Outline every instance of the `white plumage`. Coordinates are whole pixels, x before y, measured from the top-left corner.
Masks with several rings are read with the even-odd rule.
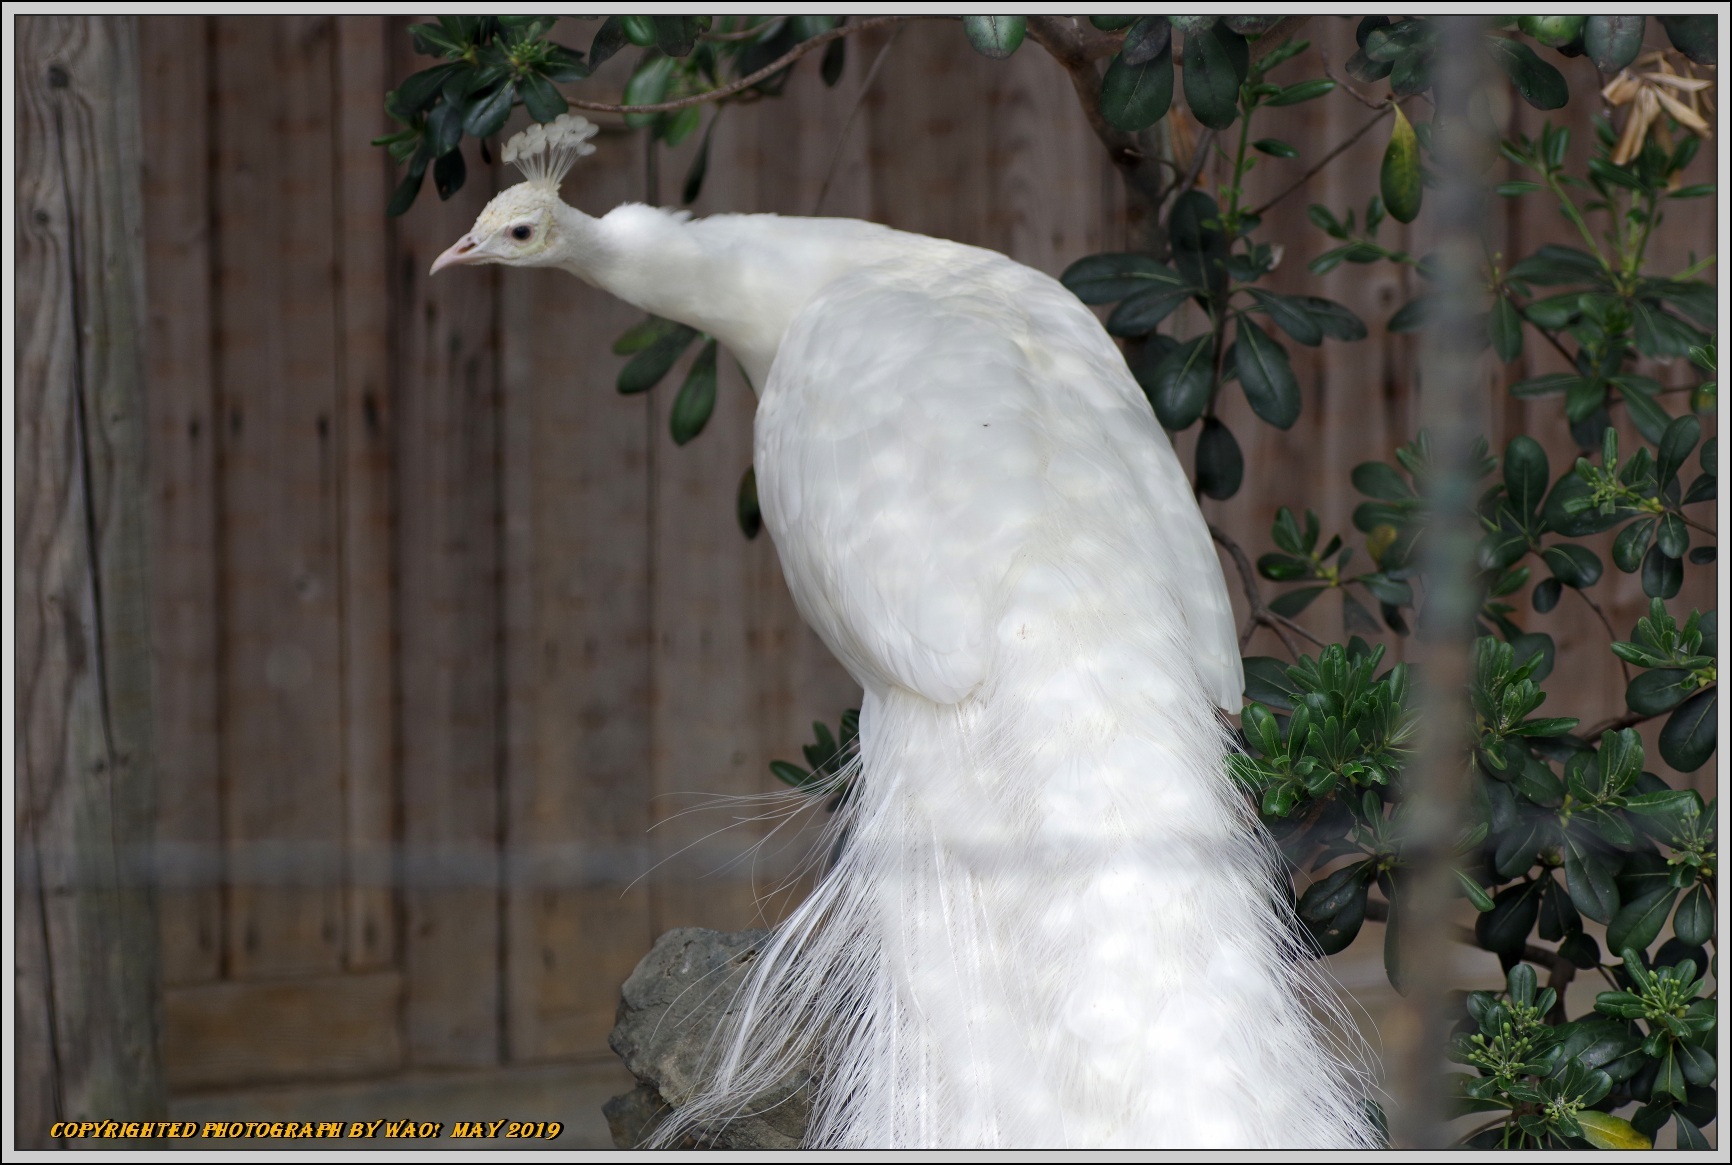
[[[473,261],[561,267],[641,308],[711,333],[736,354],[759,392],[754,456],[761,509],[800,612],[863,687],[860,760],[837,863],[760,954],[710,1092],[680,1109],[682,1124],[721,1121],[796,1064],[820,1065],[810,1143],[816,1147],[1365,1147],[1371,1141],[1355,1100],[1362,1083],[1312,1012],[1327,1003],[1282,919],[1268,846],[1223,767],[1228,738],[1214,708],[1239,709],[1243,679],[1222,571],[1180,465],[1121,356],[1094,316],[1056,281],[995,253],[854,221],[723,215],[701,220],[634,205],[593,220],[558,200],[560,164],[501,194],[433,269]],[[574,118],[540,132],[547,153],[588,124]]]

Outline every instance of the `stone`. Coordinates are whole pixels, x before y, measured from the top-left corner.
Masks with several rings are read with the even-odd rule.
[[[769,931],[720,932],[701,928],[679,928],[663,934],[625,982],[609,1044],[640,1083],[636,1089],[612,1099],[602,1108],[615,1142],[620,1148],[638,1148],[669,1115],[688,1100],[704,1077],[719,1026],[732,1013],[739,985]],[[741,1115],[727,1122],[699,1127],[670,1148],[797,1149],[809,1117],[809,1073],[792,1073],[745,1105]]]

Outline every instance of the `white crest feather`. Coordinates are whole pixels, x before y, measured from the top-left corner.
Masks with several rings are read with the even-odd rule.
[[[598,127],[583,117],[567,113],[548,123],[532,125],[510,138],[502,152],[504,160],[518,168],[528,182],[555,190],[577,159],[596,152],[588,140],[598,134]]]

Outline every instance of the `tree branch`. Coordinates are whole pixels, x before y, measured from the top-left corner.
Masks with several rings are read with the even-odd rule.
[[[1101,33],[1071,16],[1031,15],[1027,19],[1028,36],[1066,70],[1088,123],[1127,183],[1154,209],[1164,197],[1159,162],[1140,148],[1137,136],[1110,124],[1100,110],[1101,73],[1095,62],[1116,52],[1123,35]]]
[[[1589,596],[1585,590],[1572,588],[1598,617],[1612,641],[1618,641],[1619,637],[1602,607]],[[1619,662],[1624,679],[1627,685],[1631,678],[1629,666],[1620,656]]]
[[[1384,118],[1395,103],[1389,103],[1351,135],[1335,147],[1314,165],[1287,187],[1250,212],[1253,216],[1261,216],[1274,205],[1306,184],[1341,154],[1353,145]]]
[[[800,43],[777,60],[750,74],[711,91],[676,100],[652,104],[636,105],[615,104],[574,98],[567,98],[569,106],[587,111],[624,114],[670,112],[705,103],[724,99],[746,90],[775,75],[805,55],[833,41],[870,29],[915,20],[955,20],[959,17],[937,14],[913,14],[870,17],[826,31]]]
[[[1628,711],[1621,715],[1610,718],[1587,729],[1581,734],[1583,738],[1591,741],[1607,731],[1616,731],[1634,726],[1656,718],[1667,713],[1644,714]]]
[[[1288,632],[1296,632],[1320,648],[1325,646],[1323,642],[1302,626],[1270,609],[1262,599],[1250,561],[1241,547],[1220,528],[1210,522],[1209,527],[1212,538],[1229,553],[1239,574],[1250,611],[1245,628],[1241,632],[1239,647],[1243,650],[1257,625],[1266,626],[1276,634],[1296,660],[1302,654]]]

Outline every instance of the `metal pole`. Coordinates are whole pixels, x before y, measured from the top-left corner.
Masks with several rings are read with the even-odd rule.
[[[1439,317],[1429,333],[1421,366],[1421,424],[1430,442],[1431,475],[1424,484],[1430,516],[1423,559],[1428,590],[1420,638],[1420,741],[1405,780],[1411,826],[1404,843],[1410,864],[1389,925],[1399,924],[1406,997],[1386,1031],[1385,1049],[1396,1106],[1391,1118],[1393,1141],[1400,1149],[1443,1149],[1448,1143],[1443,1053],[1453,1017],[1448,1004],[1453,948],[1447,921],[1459,904],[1452,887],[1453,848],[1468,795],[1471,712],[1467,697],[1474,630],[1473,556],[1480,532],[1474,506],[1478,483],[1471,464],[1474,440],[1485,431],[1478,370],[1484,335],[1474,319],[1479,309],[1485,188],[1482,172],[1489,157],[1468,119],[1470,97],[1482,90],[1484,20],[1477,16],[1436,17],[1441,28],[1436,59],[1432,162],[1440,184],[1428,194],[1437,243]]]

